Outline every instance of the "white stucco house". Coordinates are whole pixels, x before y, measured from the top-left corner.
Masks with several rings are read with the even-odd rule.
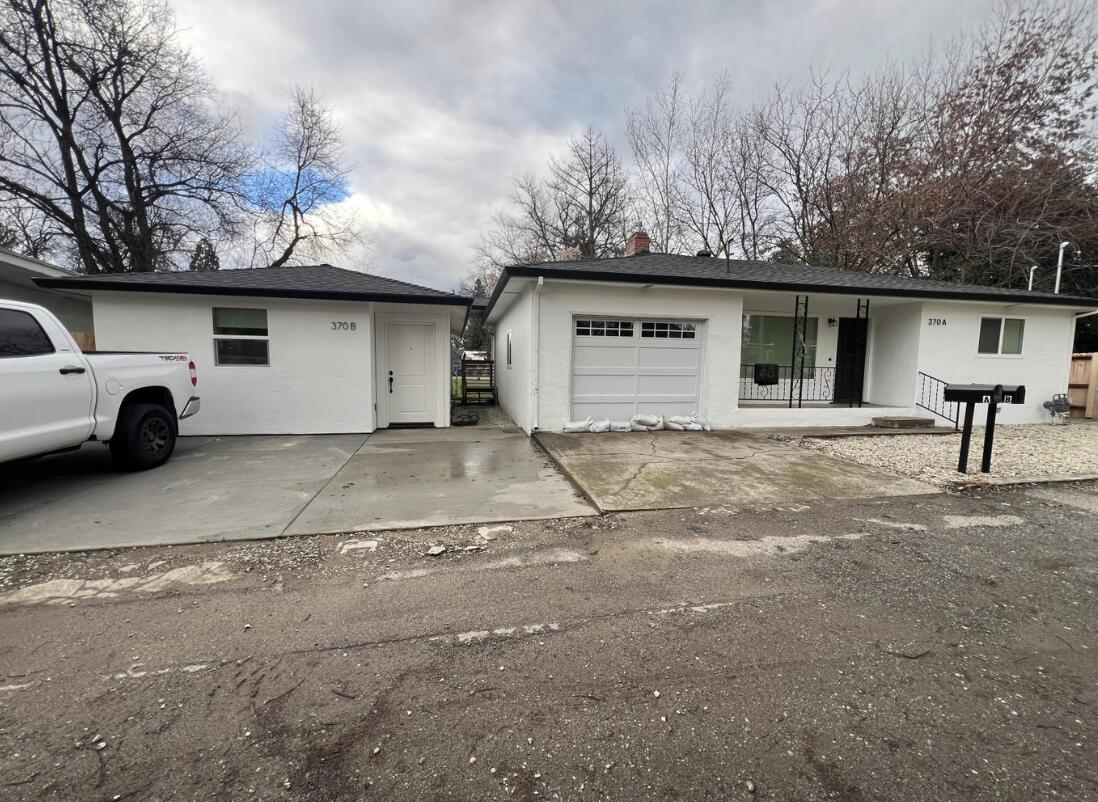
[[[1066,391],[1076,316],[1095,313],[1098,300],[823,268],[649,253],[645,234],[634,234],[623,258],[516,265],[504,270],[485,313],[486,326],[492,333],[500,404],[524,430],[559,430],[567,420],[627,420],[635,414],[701,414],[715,427],[866,425],[879,416],[933,416],[941,425],[951,425],[957,411],[940,398],[945,383],[1023,384],[1027,389],[1026,404],[1003,407],[1000,420],[1009,424],[1050,420],[1042,402]]]
[[[462,330],[469,303],[468,298],[387,278],[323,264],[263,269],[51,277],[36,279],[38,287],[86,294],[91,299],[96,347],[100,350],[187,350],[197,365],[202,413],[181,422],[180,433],[209,435],[361,433],[396,425],[450,426],[450,335]]]

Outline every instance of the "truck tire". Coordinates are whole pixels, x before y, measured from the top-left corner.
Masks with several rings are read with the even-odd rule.
[[[174,416],[169,410],[157,404],[140,403],[127,405],[120,411],[115,433],[109,442],[110,452],[115,463],[120,469],[135,471],[151,469],[164,463],[172,454],[176,442],[177,426]]]

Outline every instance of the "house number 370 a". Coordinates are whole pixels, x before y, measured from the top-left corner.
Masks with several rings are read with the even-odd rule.
[[[331,321],[331,330],[352,331],[357,331],[357,323],[353,321]]]
[[[928,318],[928,326],[947,326],[947,321],[943,318]]]

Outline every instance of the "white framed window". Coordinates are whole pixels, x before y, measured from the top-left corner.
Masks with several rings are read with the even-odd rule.
[[[1023,346],[1025,320],[1021,318],[1007,317],[981,317],[978,344],[978,353],[982,355],[1021,355]]]
[[[575,335],[580,336],[611,337],[634,337],[634,325],[633,321],[590,319],[575,319]]]
[[[269,338],[267,310],[262,308],[214,307],[212,311],[215,360],[215,364],[221,366],[269,366]]]
[[[508,330],[506,334],[506,368],[512,368],[512,331]]]
[[[696,339],[696,325],[692,323],[686,323],[655,321],[642,321],[641,326],[641,338],[671,339]]]

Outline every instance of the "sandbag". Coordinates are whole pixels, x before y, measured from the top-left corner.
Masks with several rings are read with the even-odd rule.
[[[582,421],[567,421],[564,425],[563,430],[566,432],[588,432],[593,421],[589,415],[587,418]]]
[[[611,421],[610,426],[610,431],[615,432],[628,432],[632,430],[631,427],[632,425],[630,421]]]
[[[674,431],[683,431],[685,426],[670,419],[665,419],[665,425],[666,429]]]
[[[631,420],[632,423],[645,427],[652,427],[660,425],[662,420],[659,416],[651,415],[636,415]]]
[[[589,431],[593,433],[602,433],[610,430],[610,422],[608,418],[606,420],[594,422],[590,424]]]

